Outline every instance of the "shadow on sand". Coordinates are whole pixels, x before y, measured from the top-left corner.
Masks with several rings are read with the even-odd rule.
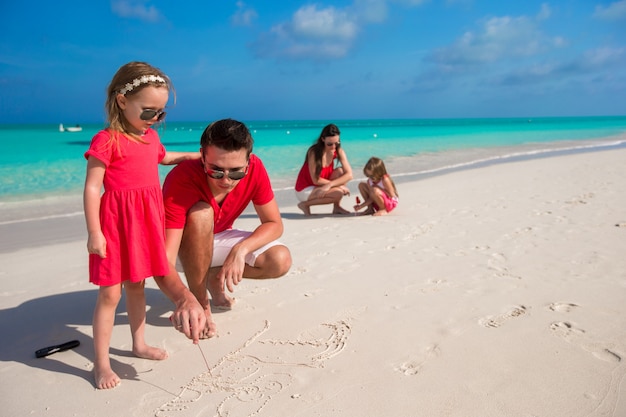
[[[0,361],[17,362],[33,367],[54,372],[60,372],[78,376],[93,384],[91,368],[71,366],[63,362],[63,352],[40,358],[35,358],[35,351],[42,348],[67,342],[71,340],[78,340],[81,344],[73,350],[93,363],[93,340],[91,334],[92,317],[98,290],[91,290],[58,294],[29,300],[13,308],[0,310],[0,329],[2,329],[3,341],[0,345]],[[147,324],[155,326],[171,326],[166,314],[174,309],[172,303],[157,289],[146,288]],[[136,379],[137,371],[130,365],[122,363],[111,358],[111,366],[122,379]],[[128,326],[128,319],[126,315],[125,298],[123,297],[119,304],[115,320],[115,325]],[[109,353],[119,356],[133,356],[131,352],[112,348]],[[82,333],[77,327],[89,326],[89,334]],[[131,345],[130,328],[128,330],[128,341]]]

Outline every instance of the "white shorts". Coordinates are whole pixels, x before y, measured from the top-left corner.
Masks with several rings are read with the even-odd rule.
[[[300,202],[304,202],[307,201],[311,193],[315,188],[315,186],[309,186],[300,191],[296,191],[296,196]]]
[[[252,232],[235,229],[229,229],[214,235],[214,244],[213,255],[211,263],[211,267],[222,266],[231,249],[238,243],[252,234]],[[263,253],[273,246],[282,245],[282,243],[277,240],[275,240],[250,253],[246,256],[245,261],[248,265],[254,267],[257,258]]]

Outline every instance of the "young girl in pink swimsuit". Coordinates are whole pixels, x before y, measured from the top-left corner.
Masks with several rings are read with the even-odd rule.
[[[93,318],[93,333],[95,354],[94,365],[95,386],[99,389],[114,388],[121,380],[111,367],[109,356],[109,347],[117,307],[124,287],[126,295],[126,303],[133,344],[132,353],[138,357],[156,360],[167,359],[167,351],[146,344],[144,337],[146,306],[143,281],[149,277],[166,275],[169,271],[164,242],[164,210],[157,164],[174,164],[186,159],[199,158],[199,153],[166,152],[153,126],[165,117],[164,110],[172,87],[169,78],[158,69],[141,62],[131,62],[119,68],[107,89],[106,107],[108,127],[95,135],[85,156],[88,162],[84,192],[84,210],[87,224],[90,282],[100,286]]]
[[[362,208],[367,207],[366,211],[357,214],[372,214],[376,216],[386,215],[392,211],[398,204],[398,193],[394,182],[387,172],[384,162],[380,158],[373,157],[368,160],[363,170],[364,174],[368,177],[368,181],[359,183],[359,190],[364,199],[363,203],[358,203],[354,206],[354,210],[358,212]]]

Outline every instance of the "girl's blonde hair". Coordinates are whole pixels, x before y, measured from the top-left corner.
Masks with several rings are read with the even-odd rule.
[[[383,179],[383,177],[388,176],[391,183],[395,192],[396,196],[399,196],[397,189],[393,180],[388,174],[384,163],[382,159],[375,157],[371,157],[367,162],[363,168],[363,172],[366,177],[370,177],[377,182]]]
[[[144,62],[129,62],[118,69],[106,90],[107,96],[105,103],[105,110],[107,118],[108,129],[111,134],[111,139],[113,143],[118,143],[119,135],[122,134],[140,142],[144,142],[139,136],[131,132],[131,126],[124,116],[122,110],[119,106],[117,99],[118,93],[130,98],[147,86],[164,87],[173,93],[175,101],[175,92],[173,86],[169,77],[156,67]]]

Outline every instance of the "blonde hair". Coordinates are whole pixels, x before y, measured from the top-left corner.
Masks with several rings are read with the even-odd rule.
[[[388,174],[384,163],[382,159],[375,157],[371,157],[367,162],[363,168],[363,172],[366,177],[371,177],[378,180],[374,182],[377,182],[383,179],[383,177],[388,176],[391,183],[395,192],[396,196],[399,196],[397,189],[393,180]]]
[[[126,135],[131,139],[144,143],[141,137],[131,132],[131,126],[124,116],[122,110],[119,106],[117,99],[118,93],[130,98],[147,86],[164,87],[173,93],[175,101],[175,92],[171,81],[167,75],[157,68],[147,63],[146,62],[130,62],[120,67],[113,77],[107,88],[106,93],[105,110],[107,118],[108,129],[111,135],[111,140],[119,150],[119,134]]]

